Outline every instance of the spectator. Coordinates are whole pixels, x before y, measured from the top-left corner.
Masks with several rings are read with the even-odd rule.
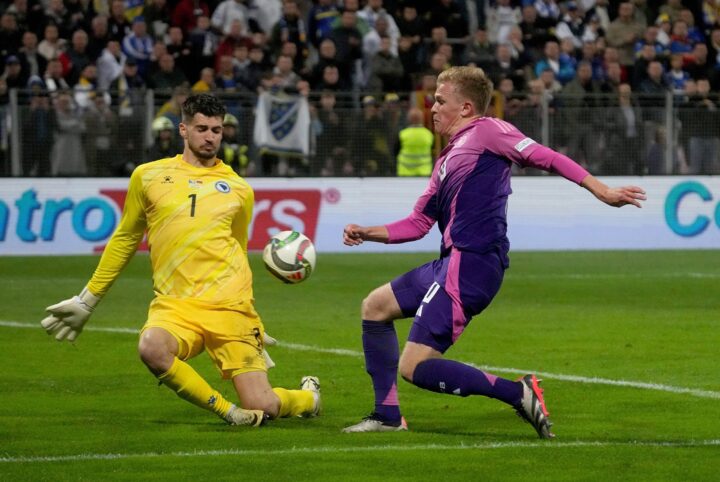
[[[679,53],[682,54],[686,54],[692,51],[694,43],[693,39],[688,34],[688,25],[682,20],[678,20],[673,25],[670,45],[669,49],[671,54]]]
[[[273,73],[276,78],[276,84],[282,89],[287,89],[294,88],[301,79],[298,74],[293,71],[293,59],[287,56],[281,55],[277,58]]]
[[[606,38],[608,45],[618,49],[619,59],[620,64],[627,70],[631,71],[633,67],[635,58],[634,53],[634,46],[637,40],[642,37],[645,27],[634,19],[634,7],[632,3],[628,2],[624,2],[619,5],[618,17],[609,25]]]
[[[24,71],[29,77],[36,76],[41,77],[44,73],[47,66],[47,60],[39,53],[38,48],[37,36],[34,32],[26,31],[22,37],[22,45],[17,55]]]
[[[150,87],[154,89],[170,91],[176,87],[188,85],[188,80],[182,71],[179,70],[175,65],[175,61],[172,55],[167,53],[160,57],[159,64],[159,70],[153,74],[151,76],[148,83]]]
[[[122,74],[123,66],[128,57],[122,51],[119,42],[112,40],[107,43],[107,47],[103,51],[97,62],[97,84],[99,89],[103,90],[107,90],[112,82]]]
[[[13,89],[24,89],[27,85],[29,78],[26,72],[23,71],[21,62],[17,55],[12,54],[5,58],[4,65],[5,63],[4,71],[1,76],[8,90]]]
[[[621,65],[617,62],[611,62],[607,64],[606,77],[601,82],[600,87],[600,91],[607,94],[616,94],[618,91],[621,84],[623,83]]]
[[[583,28],[583,32],[581,38],[581,42],[595,42],[599,38],[605,38],[605,31],[601,25],[599,17],[596,15],[590,15],[587,19]]]
[[[651,46],[646,44],[642,48],[639,53],[639,55],[635,62],[633,70],[632,85],[637,91],[642,81],[647,78],[647,68],[650,62],[659,61],[656,49]]]
[[[264,50],[259,46],[255,45],[249,49],[249,59],[250,61],[245,71],[245,75],[239,79],[245,87],[254,92],[256,92],[260,86],[262,77],[266,72],[270,71],[271,67],[266,60]]]
[[[321,79],[315,85],[316,90],[321,90],[330,91],[338,93],[343,90],[345,90],[342,85],[338,68],[333,65],[326,65],[323,70]]]
[[[204,16],[210,18],[210,10],[208,4],[203,0],[180,0],[175,7],[172,13],[171,21],[171,25],[178,26],[185,32],[191,32],[196,28],[199,19]]]
[[[661,60],[665,60],[669,54],[669,50],[657,39],[660,31],[659,27],[655,25],[649,25],[645,30],[643,34],[643,38],[637,41],[634,46],[634,50],[636,59],[642,55],[641,51],[645,45],[651,46],[655,51],[655,57]]]
[[[122,133],[117,139],[117,153],[111,168],[113,175],[129,175],[136,163],[141,161],[144,151],[144,109],[145,81],[139,74],[136,59],[128,58],[125,62],[121,75],[110,84],[110,91],[116,96],[112,103],[117,106],[118,120],[118,131]]]
[[[398,50],[398,56],[403,66],[404,73],[403,86],[400,90],[405,91],[412,90],[416,82],[417,75],[421,70],[421,65],[419,61],[420,54],[420,50],[412,41],[411,37],[402,36],[399,41]]]
[[[53,137],[55,129],[55,110],[51,108],[48,94],[41,90],[32,92],[30,99],[29,111],[27,115],[22,116],[22,143],[23,177],[46,177],[50,175],[50,155],[53,143]]]
[[[209,67],[215,68],[216,59],[215,54],[219,49],[220,39],[211,29],[209,16],[201,15],[197,20],[197,26],[189,33],[189,41],[191,46],[193,62],[198,68]]]
[[[559,6],[555,0],[535,0],[533,5],[537,12],[538,16],[551,22],[554,27],[561,16],[561,12]]]
[[[507,42],[509,34],[511,28],[518,26],[522,18],[522,12],[520,8],[512,5],[510,0],[498,0],[494,6],[490,5],[486,10],[488,35],[489,40],[494,44],[498,44]]]
[[[334,91],[322,90],[318,108],[316,112],[316,120],[319,128],[316,134],[317,158],[320,163],[320,176],[333,176],[342,173],[345,169],[340,163],[340,159],[347,159],[345,154],[346,148],[339,140],[344,139],[348,135],[345,116],[336,110],[336,104],[337,100]]]
[[[45,6],[44,14],[45,18],[45,24],[53,24],[57,25],[60,37],[65,38],[69,38],[73,31],[73,23],[70,12],[65,6],[63,0],[49,0],[43,3]],[[0,19],[0,28],[2,28],[3,21]],[[13,16],[13,24],[15,22]]]
[[[183,144],[179,141],[176,128],[171,120],[163,116],[161,116],[154,119],[151,126],[153,137],[153,144],[149,149],[146,157],[150,162],[157,160],[175,156],[183,150]],[[222,155],[220,150],[218,156]]]
[[[693,45],[699,43],[705,42],[705,36],[702,30],[696,26],[695,18],[692,11],[687,8],[683,8],[680,13],[680,20],[686,23],[687,29],[687,34],[691,41]]]
[[[296,50],[295,57],[292,58],[293,64],[301,71],[304,67],[304,63],[308,56],[307,32],[305,23],[301,18],[297,2],[294,0],[286,0],[283,4],[283,14],[272,30],[270,44],[273,51],[279,52],[285,43],[290,42],[296,46]]]
[[[652,142],[647,151],[645,158],[645,163],[648,175],[663,175],[675,173],[683,174],[687,172],[687,165],[685,153],[681,146],[675,143],[673,151],[669,154],[671,158],[669,166],[666,161],[666,154],[669,148],[667,140],[667,136],[665,128],[654,124],[652,132]]]
[[[130,34],[132,30],[131,25],[125,15],[125,5],[124,0],[110,0],[110,17],[108,20],[108,24],[109,38],[122,43],[125,37]]]
[[[111,39],[108,28],[108,17],[105,15],[98,15],[93,17],[90,23],[90,29],[88,45],[88,54],[92,62],[94,62],[98,59],[107,45],[108,41]]]
[[[150,62],[154,44],[153,40],[147,32],[147,26],[143,17],[138,17],[133,20],[131,33],[124,38],[122,42],[122,50],[127,56],[135,59],[138,65],[139,73],[144,76],[149,75]]]
[[[111,97],[107,92],[101,93],[96,92],[97,88],[97,67],[93,64],[88,64],[82,71],[78,81],[73,87],[75,103],[80,113],[84,113],[89,108],[93,98],[101,94],[108,106],[111,102]]]
[[[189,91],[185,86],[180,86],[173,89],[171,98],[161,106],[156,114],[156,118],[162,116],[169,118],[177,129],[182,119],[182,105],[189,96]]]
[[[54,106],[56,117],[54,141],[51,152],[51,175],[56,176],[84,176],[88,174],[82,142],[82,135],[85,131],[85,124],[82,117],[77,110],[71,96],[68,92],[60,92],[56,97]]]
[[[708,60],[708,46],[704,43],[698,43],[694,46],[692,54],[684,59],[687,61],[685,68],[694,80],[707,79],[712,75],[712,68]]]
[[[171,10],[168,5],[167,0],[148,0],[144,8],[143,13],[148,27],[148,31],[153,38],[158,39],[163,37],[166,33],[171,23]]]
[[[407,2],[402,7],[402,13],[400,17],[396,22],[401,36],[408,38],[415,49],[420,49],[422,46],[422,41],[426,28],[425,24],[421,17],[418,14],[416,6],[414,4]]]
[[[665,75],[665,83],[670,86],[671,89],[676,96],[683,96],[685,92],[685,87],[686,83],[690,78],[690,74],[683,69],[683,56],[679,54],[672,54],[670,60],[670,65],[668,70]]]
[[[669,20],[673,24],[680,19],[680,13],[683,9],[682,0],[666,0],[666,3],[660,6],[659,11],[661,15],[663,14],[668,16]]]
[[[396,170],[397,176],[405,177],[408,176],[418,176],[429,177],[432,172],[433,166],[433,155],[434,133],[423,126],[423,112],[419,109],[413,106],[408,112],[408,126],[399,132],[396,153]]]
[[[391,39],[386,36],[381,38],[380,51],[375,54],[370,63],[369,70],[371,75],[367,87],[371,91],[380,91],[384,92],[397,91],[401,89],[404,75],[403,65],[399,58],[391,52]]]
[[[671,40],[670,37],[672,33],[672,25],[670,22],[669,17],[665,14],[663,14],[658,16],[656,23],[659,29],[658,32],[658,42],[662,44],[665,49],[669,51],[669,48]]]
[[[534,61],[538,60],[542,55],[544,47],[547,42],[555,39],[553,32],[555,21],[546,17],[539,16],[535,6],[531,5],[525,5],[522,9],[522,19],[519,24],[522,34],[523,45],[529,50],[529,54]]]
[[[557,41],[549,41],[545,44],[544,51],[544,57],[537,62],[535,66],[535,73],[537,77],[541,77],[542,72],[548,69],[554,73],[553,80],[557,80],[563,85],[569,82],[575,75],[575,71],[569,58],[560,55],[560,49]]]
[[[459,41],[456,45],[460,47],[466,44],[469,33],[467,18],[463,13],[458,4],[451,0],[436,0],[434,4],[430,9],[427,22],[427,26],[431,29],[434,27],[442,26],[446,29],[448,38]],[[456,52],[460,56],[463,52]]]
[[[355,26],[360,33],[361,37],[365,35],[370,31],[370,27],[367,23],[364,18],[357,16],[360,10],[359,0],[342,0],[343,7],[339,16],[335,18],[335,19],[331,25],[332,31],[343,25],[342,19],[342,15],[345,11],[354,12],[356,15]]]
[[[372,96],[365,96],[362,101],[362,112],[356,121],[356,125],[353,129],[353,156],[359,163],[357,171],[360,176],[386,176],[391,173],[390,152],[386,136],[386,130],[377,100]]]
[[[512,80],[514,86],[520,90],[524,90],[525,78],[525,73],[522,65],[520,61],[512,58],[511,47],[507,44],[499,44],[496,49],[495,59],[488,67],[487,74],[496,86],[501,80],[507,78]]]
[[[486,30],[482,29],[478,29],[471,38],[471,39],[465,50],[465,56],[462,63],[471,64],[481,68],[486,69],[495,61],[495,47],[490,41]]]
[[[603,81],[605,77],[605,70],[602,57],[598,53],[595,42],[584,42],[581,50],[580,59],[588,62],[592,65],[593,79],[597,81]]]
[[[48,61],[46,70],[43,79],[46,88],[49,92],[64,91],[69,89],[69,85],[62,75],[62,65],[59,59],[53,59]]]
[[[449,67],[448,57],[440,51],[438,51],[431,55],[429,63],[429,68],[425,72],[426,75],[432,75],[437,76],[441,72]]]
[[[215,74],[215,70],[209,67],[201,69],[199,80],[192,85],[191,90],[193,93],[198,92],[208,92],[216,90]]]
[[[223,136],[217,156],[226,164],[242,176],[255,175],[255,170],[254,163],[250,162],[248,155],[248,149],[249,139],[243,139],[240,133],[240,124],[236,116],[229,113],[225,115],[223,122]]]
[[[58,27],[54,24],[48,24],[44,29],[44,35],[43,39],[38,46],[38,51],[47,61],[58,58],[61,53],[64,49],[66,44],[65,40],[59,37],[59,32]]]
[[[212,26],[225,35],[229,34],[232,23],[235,19],[241,22],[243,31],[260,31],[256,21],[250,18],[250,14],[247,3],[242,0],[223,0],[217,7],[212,14],[211,19]]]
[[[167,52],[174,57],[176,67],[181,71],[188,80],[193,81],[197,80],[199,71],[194,63],[192,52],[192,46],[190,42],[186,40],[182,30],[178,27],[173,26],[168,29],[167,42],[166,40]]]
[[[358,21],[356,12],[347,9],[342,13],[340,26],[334,28],[329,37],[334,42],[336,50],[336,54],[335,58],[343,67],[348,69],[349,78],[352,79],[356,64],[362,57],[362,35],[357,26]]]
[[[641,109],[633,99],[631,86],[625,82],[618,86],[613,104],[607,111],[607,116],[604,121],[607,147],[604,157],[605,161],[601,169],[604,174],[613,175],[643,175],[645,170],[641,153],[642,117]]]
[[[117,151],[115,144],[115,136],[118,131],[118,120],[116,115],[110,107],[106,97],[101,92],[97,92],[95,96],[91,96],[91,100],[84,112],[84,121],[86,128],[83,145],[86,157],[89,175],[99,177],[107,177],[112,175],[115,162],[113,157]]]
[[[597,101],[600,88],[596,81],[592,80],[592,67],[589,62],[583,61],[578,64],[576,77],[564,86],[562,90],[564,104],[563,111],[564,125],[568,127],[568,155],[582,165],[594,167],[600,159],[599,153],[598,130],[603,124],[596,122],[596,109],[599,105]]]
[[[398,38],[394,38],[389,31],[389,24],[388,20],[392,18],[386,15],[381,15],[375,19],[373,28],[363,37],[363,42],[362,46],[363,54],[366,64],[369,64],[371,60],[380,50],[380,45],[382,37],[388,37],[390,40],[390,51],[392,55],[397,56],[398,52]]]
[[[88,34],[83,30],[76,30],[72,35],[71,44],[69,48],[59,56],[63,66],[63,74],[70,85],[74,85],[78,81],[80,74],[85,67],[92,62],[87,52],[88,40]]]
[[[719,174],[720,162],[719,156],[720,150],[720,135],[718,129],[720,122],[720,113],[716,95],[711,93],[710,82],[706,79],[699,79],[697,83],[697,93],[689,98],[680,110],[681,114],[682,127],[689,137],[688,148],[688,173],[708,175]]]
[[[318,0],[310,9],[308,15],[308,25],[307,29],[308,41],[317,49],[322,41],[329,35],[332,30],[332,23],[340,14],[338,8],[333,0]]]

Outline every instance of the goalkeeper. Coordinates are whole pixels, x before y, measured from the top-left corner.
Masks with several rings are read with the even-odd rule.
[[[252,217],[254,194],[249,184],[215,156],[221,143],[225,106],[216,98],[206,93],[189,96],[183,107],[179,131],[184,141],[184,152],[180,155],[141,165],[132,174],[120,223],[108,244],[90,281],[79,295],[46,308],[49,314],[41,323],[44,329],[58,340],[75,341],[92,312],[133,255],[147,231],[155,295],[149,307],[148,318],[140,333],[139,352],[141,359],[158,380],[184,399],[219,416],[230,424],[258,426],[267,418],[318,415],[320,410],[319,383],[317,377],[303,377],[300,390],[271,388],[266,371],[272,364],[263,348],[267,338],[263,325],[253,306],[252,276],[247,257],[248,227]],[[232,379],[240,403],[237,407],[209,385],[186,361],[203,351],[207,351],[224,379]]]

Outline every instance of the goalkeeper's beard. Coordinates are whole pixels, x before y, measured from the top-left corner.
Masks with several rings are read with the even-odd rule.
[[[196,158],[206,160],[210,160],[215,158],[219,149],[219,146],[212,149],[212,151],[205,151],[197,149],[188,142],[188,148]]]

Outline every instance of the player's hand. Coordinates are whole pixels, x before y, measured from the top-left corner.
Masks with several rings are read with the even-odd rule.
[[[264,332],[263,333],[263,346],[273,346],[277,344],[277,340],[271,336]],[[262,352],[266,365],[268,369],[272,368],[276,366],[274,362],[269,355],[267,351],[263,348]]]
[[[637,186],[622,186],[624,187],[608,188],[605,192],[598,196],[602,201],[611,206],[616,207],[621,207],[629,204],[641,208],[642,206],[639,202],[647,199],[645,191],[641,188]]]
[[[355,224],[349,224],[344,228],[343,235],[343,244],[350,246],[356,246],[362,244],[365,239],[366,239],[367,229],[363,227],[359,226]]]
[[[92,294],[85,288],[79,295],[47,307],[46,311],[50,314],[41,321],[41,325],[49,335],[54,335],[57,341],[61,341],[65,340],[72,342],[79,336],[92,313],[100,298]]]

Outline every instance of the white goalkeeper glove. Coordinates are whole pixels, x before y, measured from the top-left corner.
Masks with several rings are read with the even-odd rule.
[[[47,307],[45,310],[51,314],[41,321],[41,325],[49,335],[54,335],[57,341],[61,341],[65,340],[72,342],[79,336],[82,331],[85,324],[90,317],[95,307],[99,302],[101,298],[93,294],[85,287],[79,295]]]
[[[277,340],[269,335],[263,331],[263,342],[264,346],[273,346],[277,344]],[[266,365],[268,369],[273,368],[275,365],[274,361],[272,360],[267,351],[264,348],[262,352]]]

